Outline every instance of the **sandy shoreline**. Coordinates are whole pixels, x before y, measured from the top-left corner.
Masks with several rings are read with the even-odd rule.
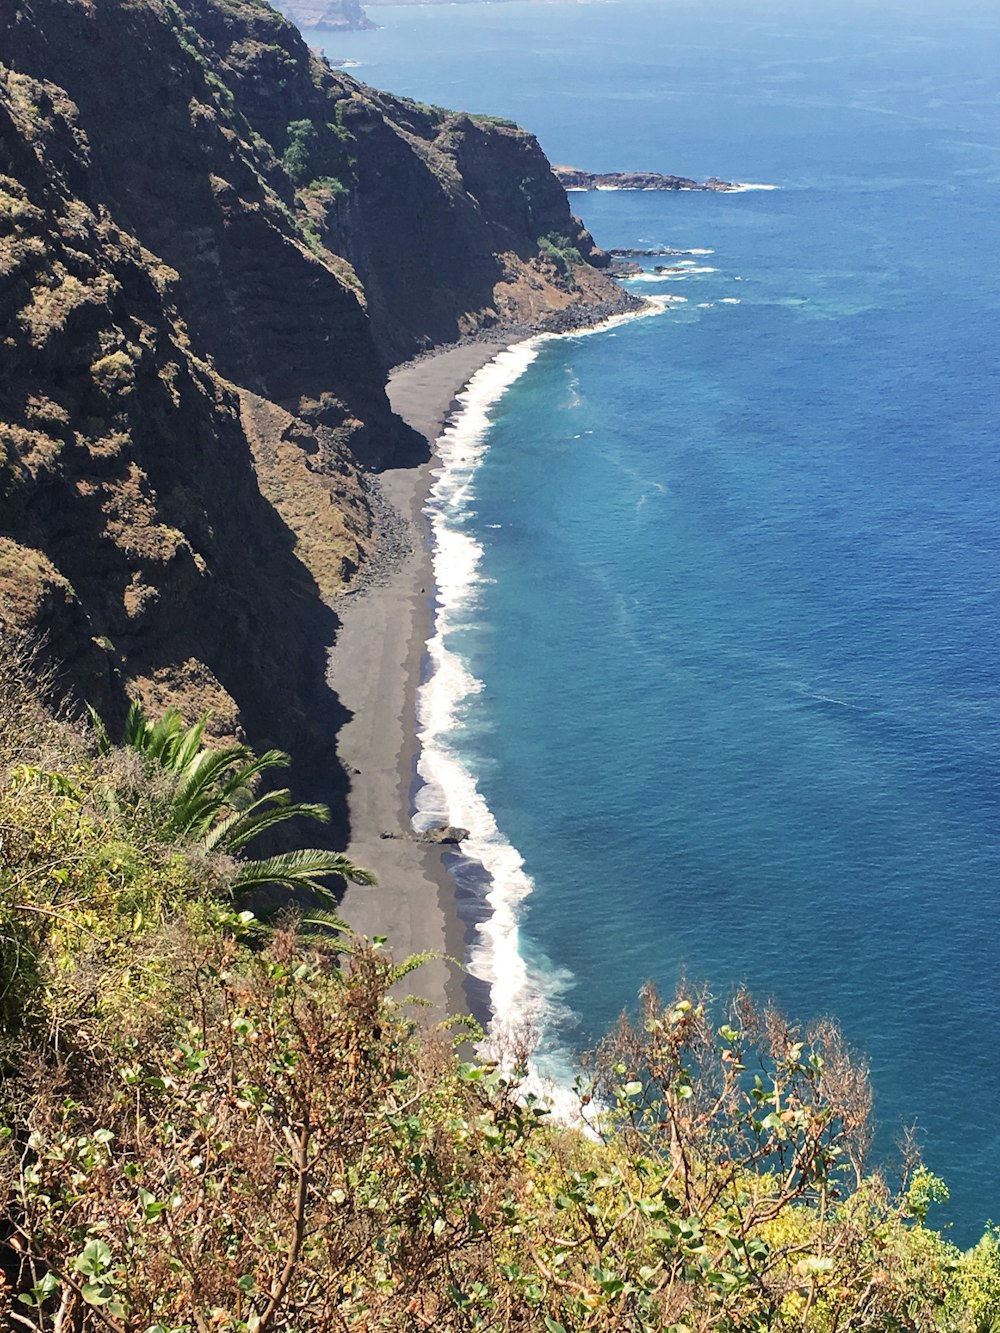
[[[415,952],[436,951],[462,961],[465,951],[465,931],[456,909],[454,884],[444,867],[442,850],[410,839],[411,794],[416,762],[416,695],[432,624],[433,573],[427,521],[422,513],[436,459],[419,467],[388,470],[379,477],[385,497],[409,524],[412,549],[383,582],[341,599],[336,608],[342,624],[330,669],[330,683],[352,716],[338,735],[338,754],[350,778],[349,813],[351,836],[347,854],[357,863],[376,871],[377,888],[348,887],[341,913],[361,936],[385,935],[397,960]],[[475,373],[509,345],[507,341],[450,347],[394,372],[387,387],[392,407],[414,428],[432,442],[439,436],[459,393]],[[470,1011],[474,997],[459,966],[434,961],[406,980],[409,988],[431,1003],[433,1017]]]

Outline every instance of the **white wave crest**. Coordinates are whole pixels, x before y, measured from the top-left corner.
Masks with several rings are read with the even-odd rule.
[[[525,1028],[541,1028],[560,1011],[560,997],[572,979],[568,974],[530,968],[519,948],[519,907],[533,886],[520,853],[500,829],[471,771],[451,740],[463,722],[469,703],[484,686],[447,642],[485,581],[481,572],[482,546],[465,530],[473,499],[474,475],[487,450],[491,408],[538,356],[542,343],[554,338],[588,336],[668,309],[672,298],[656,297],[647,301],[645,310],[613,317],[593,328],[566,335],[543,334],[509,348],[476,373],[458,399],[460,410],[435,443],[440,464],[425,509],[431,525],[436,598],[434,633],[426,646],[431,666],[429,677],[417,692],[419,753],[417,771],[422,783],[415,797],[414,827],[424,829],[443,822],[467,829],[469,834],[454,853],[472,870],[481,870],[489,913],[477,925],[467,964],[469,972],[488,986],[492,1016],[488,1040],[491,1053],[501,1058]],[[579,1117],[579,1105],[569,1087],[553,1085],[538,1069],[531,1069],[526,1087],[547,1100],[554,1114],[569,1120]]]
[[[560,338],[580,338],[608,332],[636,320],[658,315],[669,309],[671,304],[686,303],[687,298],[665,294],[644,296],[645,308],[612,316],[590,327],[563,334],[542,334],[531,340],[533,344]]]
[[[646,284],[660,284],[683,281],[692,276],[713,273],[718,270],[708,267],[687,267],[682,270],[676,269],[664,274],[646,273],[632,275],[626,279],[629,283]]]
[[[416,797],[415,826],[425,828],[438,821],[454,824],[470,831],[458,854],[482,867],[489,884],[486,898],[491,914],[479,925],[469,961],[469,971],[488,984],[494,1021],[512,1025],[516,1016],[536,1007],[540,997],[531,993],[528,972],[518,948],[517,906],[532,888],[519,853],[499,829],[475,779],[450,742],[450,736],[461,721],[466,704],[484,687],[446,642],[461,612],[474,600],[480,580],[481,546],[464,530],[474,473],[486,449],[490,408],[538,356],[539,338],[508,348],[476,374],[459,398],[460,412],[438,439],[435,448],[441,463],[426,506],[432,529],[436,603],[434,634],[427,644],[432,673],[418,692],[418,723],[420,747],[417,769],[423,784]]]
[[[736,192],[771,191],[780,190],[780,186],[773,184],[742,182],[734,184],[734,189],[728,192],[732,193]]]

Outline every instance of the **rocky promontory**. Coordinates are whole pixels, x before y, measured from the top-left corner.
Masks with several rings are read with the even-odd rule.
[[[277,0],[276,7],[301,28],[307,30],[334,31],[371,29],[376,27],[362,7],[361,0]]]
[[[735,192],[741,188],[739,183],[725,181],[712,176],[702,183],[690,178],[651,172],[625,172],[591,173],[572,166],[556,165],[552,170],[567,191],[612,190],[645,191],[688,191]]]

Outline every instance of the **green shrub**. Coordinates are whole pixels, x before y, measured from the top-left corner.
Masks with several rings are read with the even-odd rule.
[[[581,254],[569,239],[557,233],[550,233],[539,238],[537,243],[540,253],[554,264],[562,277],[570,285],[575,285],[573,268],[584,263]]]
[[[624,1019],[591,1059],[577,1091],[591,1128],[558,1126],[513,1074],[483,1060],[461,1060],[443,1034],[419,1027],[396,994],[418,958],[398,967],[379,949],[357,944],[346,958],[290,927],[266,934],[227,901],[238,869],[205,837],[225,824],[218,783],[246,787],[243,753],[219,760],[198,819],[189,821],[192,767],[207,764],[200,731],[171,716],[152,724],[134,709],[125,750],[104,742],[96,755],[86,733],[40,707],[28,657],[0,646],[5,682],[0,732],[0,1319],[30,1333],[326,1333],[326,1329],[576,1333],[995,1333],[1000,1313],[1000,1247],[995,1229],[964,1256],[926,1224],[944,1186],[917,1163],[897,1191],[865,1164],[871,1102],[866,1073],[830,1022],[803,1031],[741,992],[724,1008],[683,990],[665,1004],[647,989],[636,1020]],[[268,816],[253,792],[234,816]]]
[[[475,123],[480,125],[493,126],[505,128],[516,129],[520,128],[516,121],[490,114],[474,113],[470,113],[469,118]]]
[[[297,185],[305,185],[313,175],[312,164],[319,137],[315,124],[311,120],[304,119],[289,123],[288,129],[288,143],[282,158],[283,165],[291,180]]]

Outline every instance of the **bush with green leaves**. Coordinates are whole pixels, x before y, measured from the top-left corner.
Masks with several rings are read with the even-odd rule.
[[[282,158],[282,164],[293,184],[301,190],[326,188],[334,197],[346,194],[356,178],[357,163],[353,133],[337,119],[331,121],[297,120],[287,126],[287,145]],[[338,117],[344,103],[338,104]]]
[[[419,958],[397,966],[380,948],[354,943],[347,954],[290,926],[267,932],[232,900],[234,861],[264,822],[295,809],[288,794],[260,796],[254,783],[272,763],[240,746],[204,747],[202,729],[172,716],[155,723],[133,710],[125,747],[88,745],[86,732],[51,720],[9,677],[5,710],[22,737],[0,736],[0,1058],[0,1320],[30,1333],[313,1333],[436,1329],[487,1333],[995,1333],[1000,1327],[1000,1246],[995,1229],[964,1254],[928,1225],[943,1185],[915,1159],[894,1183],[867,1164],[870,1100],[866,1071],[829,1022],[801,1030],[741,992],[725,1007],[685,990],[663,1003],[652,990],[596,1051],[579,1082],[580,1123],[559,1126],[521,1082],[525,1052],[508,1069],[460,1055],[449,1029],[431,1030],[398,991]]]
[[[576,285],[572,270],[583,263],[582,257],[576,246],[567,238],[557,233],[550,233],[537,239],[540,253],[554,265],[565,282],[570,285]]]
[[[126,1026],[57,1080],[33,1070],[7,1087],[10,1130],[3,1145],[4,1216],[18,1268],[13,1322],[30,1329],[238,1330],[408,1329],[708,1333],[717,1330],[974,1330],[995,1313],[996,1247],[962,1254],[925,1226],[921,1213],[933,1184],[917,1173],[901,1193],[859,1172],[865,1098],[859,1073],[830,1026],[802,1035],[742,997],[722,1016],[684,995],[664,1006],[647,1000],[641,1021],[602,1051],[593,1090],[603,1098],[596,1135],[561,1128],[501,1069],[456,1058],[444,1040],[422,1034],[389,993],[401,974],[379,950],[357,950],[342,971],[290,933],[277,935],[264,953],[249,950],[233,933],[189,939],[156,1035],[140,1039]]]
[[[317,127],[312,121],[306,119],[290,122],[287,132],[288,141],[282,160],[286,172],[296,185],[305,185],[313,175],[313,161],[319,139]]]
[[[113,1022],[132,996],[156,991],[172,962],[173,943],[163,934],[179,921],[212,926],[238,912],[261,886],[306,892],[324,926],[343,929],[327,880],[335,875],[370,884],[374,878],[336,851],[302,848],[252,860],[245,848],[256,837],[296,817],[329,818],[324,806],[293,802],[287,789],[258,793],[259,776],[289,761],[279,750],[257,757],[244,745],[203,746],[204,722],[185,728],[176,712],[152,724],[137,706],[130,711],[124,747],[113,746],[98,722],[96,748],[86,731],[47,712],[30,655],[7,641],[0,643],[0,660],[6,687],[0,717],[10,723],[0,738],[0,1053],[29,1032],[65,1042],[69,1035]]]

